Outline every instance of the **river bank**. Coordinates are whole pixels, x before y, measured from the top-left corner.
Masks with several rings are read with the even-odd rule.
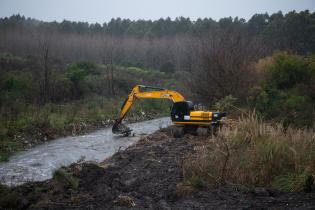
[[[84,122],[84,121],[76,123],[72,123],[68,125],[64,128],[63,132],[55,132],[54,130],[43,127],[44,128],[37,127],[31,132],[26,132],[16,133],[14,136],[14,141],[19,142],[22,146],[21,150],[25,150],[33,147],[42,143],[63,137],[72,136],[76,136],[81,135],[88,134],[97,130],[110,127],[114,124],[115,120],[110,118],[106,119],[96,122]],[[149,115],[144,113],[143,115],[136,115],[128,117],[124,120],[124,123],[132,123],[144,121],[153,119],[162,116],[158,115]]]
[[[105,118],[102,120],[83,120],[75,122],[70,123],[62,127],[62,129],[55,129],[51,126],[44,124],[37,125],[31,126],[26,129],[15,130],[14,132],[7,135],[0,136],[1,140],[0,149],[0,161],[8,161],[10,156],[18,152],[27,150],[36,146],[62,137],[84,135],[96,131],[100,129],[108,128],[112,126],[114,122],[114,116],[112,113],[113,117],[111,118]],[[144,121],[154,119],[162,116],[165,114],[157,113],[149,113],[143,112],[136,112],[125,118],[124,121],[126,123],[132,123]]]
[[[162,130],[143,138],[137,143],[123,151],[119,151],[109,158],[99,164],[87,163],[72,164],[71,166],[62,168],[56,171],[52,179],[42,182],[29,183],[13,188],[1,187],[0,206],[4,208],[31,209],[147,209],[311,209],[315,207],[315,194],[299,192],[293,193],[286,193],[275,189],[263,188],[252,188],[227,184],[217,187],[207,188],[189,187],[182,186],[183,176],[182,160],[189,154],[195,153],[197,148],[203,145],[205,139],[188,135],[178,139],[173,138],[170,129],[162,129]]]

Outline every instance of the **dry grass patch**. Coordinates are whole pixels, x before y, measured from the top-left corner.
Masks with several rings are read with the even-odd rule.
[[[196,149],[196,153],[188,155],[183,162],[183,175],[184,179],[183,184],[194,186],[200,188],[227,183],[240,184],[250,186],[274,187],[286,191],[309,191],[314,190],[313,184],[315,175],[315,134],[314,130],[289,128],[285,129],[281,124],[276,124],[272,125],[263,121],[254,112],[246,117],[241,117],[238,121],[235,126],[228,126],[224,127],[219,131],[217,136],[210,137],[203,146]]]

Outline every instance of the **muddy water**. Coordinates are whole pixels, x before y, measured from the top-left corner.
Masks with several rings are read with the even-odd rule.
[[[169,118],[161,118],[152,120],[128,125],[136,136],[130,137],[124,137],[114,136],[111,131],[111,128],[103,129],[87,135],[62,138],[42,144],[31,149],[17,154],[11,157],[8,162],[0,163],[0,182],[9,185],[17,185],[22,184],[28,181],[42,181],[51,178],[53,171],[59,168],[81,160],[99,162],[115,153],[115,152],[126,148],[140,139],[141,135],[149,134],[171,123]]]

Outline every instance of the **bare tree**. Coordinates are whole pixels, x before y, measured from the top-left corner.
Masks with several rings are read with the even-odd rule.
[[[230,94],[241,98],[246,96],[250,87],[255,81],[255,73],[251,67],[256,60],[264,54],[265,50],[259,37],[250,38],[239,29],[235,30],[227,30],[213,31],[206,36],[198,37],[196,39],[192,39],[191,43],[193,47],[195,57],[194,59],[195,67],[192,72],[192,76],[187,81],[189,85],[197,94],[198,98],[201,102],[210,103],[215,99],[223,97]]]
[[[118,46],[118,41],[111,36],[112,37],[103,37],[102,41],[102,45],[103,49],[101,52],[102,61],[105,66],[106,64],[106,76],[108,95],[111,96],[115,96],[114,79],[114,60],[116,47]]]
[[[49,65],[50,54],[51,48],[51,34],[47,32],[43,32],[45,33],[40,33],[38,37],[38,52],[42,73],[38,75],[42,75],[40,79],[39,79],[41,90],[40,104],[44,104],[48,102],[50,99],[50,94],[51,90],[50,89],[51,69]]]

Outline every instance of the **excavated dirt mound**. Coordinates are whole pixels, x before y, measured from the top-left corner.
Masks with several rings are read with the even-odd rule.
[[[303,193],[285,193],[275,190],[260,188],[249,189],[244,187],[225,186],[205,191],[196,192],[186,196],[179,196],[176,190],[176,185],[182,181],[182,175],[181,162],[185,154],[194,152],[194,147],[202,144],[202,138],[187,135],[183,138],[175,139],[171,137],[169,129],[164,129],[140,140],[137,144],[119,152],[99,165],[91,163],[74,164],[55,173],[54,178],[44,182],[30,183],[11,189],[0,187],[0,208],[37,209],[287,209],[315,209],[315,195]]]

